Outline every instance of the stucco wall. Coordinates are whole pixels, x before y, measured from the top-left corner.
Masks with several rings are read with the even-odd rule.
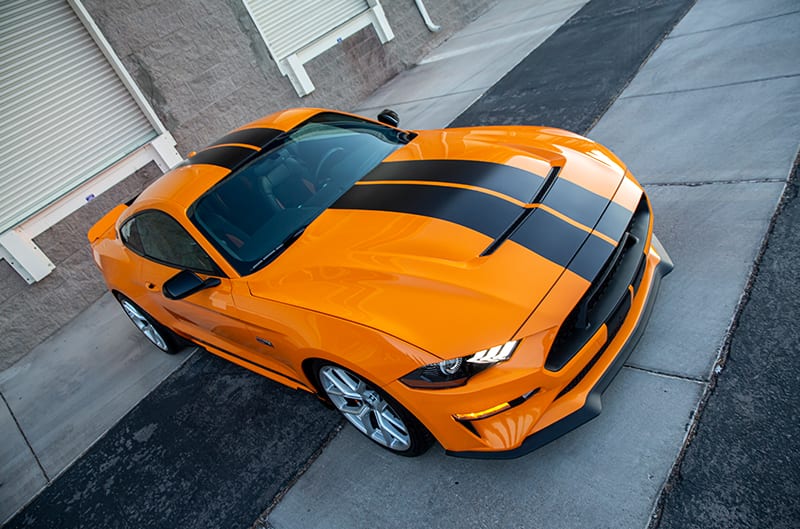
[[[181,154],[203,146],[231,129],[266,114],[291,106],[318,106],[348,110],[390,78],[416,63],[423,54],[486,10],[496,0],[428,0],[426,4],[433,20],[443,28],[438,34],[429,32],[412,0],[382,0],[382,4],[396,39],[382,46],[372,27],[367,27],[305,65],[317,89],[304,99],[297,96],[288,79],[282,76],[240,0],[82,0],[87,9],[169,131],[175,136]],[[30,286],[4,261],[0,261],[0,371],[7,368],[98,299],[106,288],[92,260],[85,234],[90,226],[112,207],[136,194],[161,173],[154,164],[150,164],[34,239],[55,264],[57,268],[43,280]]]

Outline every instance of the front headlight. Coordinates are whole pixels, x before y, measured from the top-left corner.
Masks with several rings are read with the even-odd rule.
[[[435,389],[456,387],[464,385],[470,377],[494,364],[504,361],[511,357],[520,341],[516,340],[477,352],[472,355],[443,361],[426,365],[417,369],[400,379],[405,384],[410,387]]]

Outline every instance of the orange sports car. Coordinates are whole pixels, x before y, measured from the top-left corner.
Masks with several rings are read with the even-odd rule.
[[[523,126],[411,131],[398,128],[397,114],[385,110],[376,121],[323,109],[296,109],[276,113],[234,131],[183,161],[127,204],[115,207],[88,232],[96,263],[125,312],[151,342],[169,354],[189,342],[283,384],[319,395],[375,443],[407,457],[420,454],[436,440],[453,456],[509,458],[525,454],[599,414],[601,394],[629,354],[644,327],[662,277],[673,268],[669,257],[652,233],[651,207],[643,190],[612,152],[586,138],[559,129]]]

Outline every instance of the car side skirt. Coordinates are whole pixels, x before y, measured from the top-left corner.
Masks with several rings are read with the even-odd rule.
[[[263,365],[259,364],[223,349],[218,348],[207,342],[194,338],[190,338],[191,341],[208,352],[220,357],[256,373],[289,387],[293,389],[300,389],[312,393],[316,393],[316,390],[310,388],[302,382]]]

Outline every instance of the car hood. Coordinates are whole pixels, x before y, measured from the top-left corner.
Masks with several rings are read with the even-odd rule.
[[[419,137],[393,154],[314,221],[300,238],[270,265],[247,278],[251,295],[305,308],[372,327],[413,344],[444,359],[460,356],[503,343],[513,336],[557,281],[569,281],[567,312],[580,299],[593,278],[570,269],[570,263],[601,219],[624,177],[625,169],[613,154],[593,142],[567,132],[535,127],[491,127],[420,132]]]

